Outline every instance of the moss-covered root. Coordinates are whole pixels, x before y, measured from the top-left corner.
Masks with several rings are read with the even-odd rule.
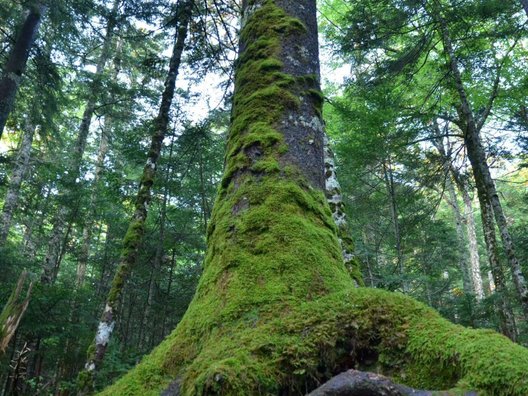
[[[489,330],[471,330],[452,324],[424,305],[402,295],[367,288],[351,289],[347,291],[333,294],[294,308],[280,317],[266,322],[262,318],[247,316],[227,326],[209,330],[207,334],[199,335],[184,323],[148,357],[125,377],[105,391],[102,395],[158,395],[177,378],[183,395],[250,395],[305,394],[338,373],[352,367],[383,373],[408,386],[429,389],[453,389],[454,394],[463,389],[477,390],[480,395],[515,395],[524,396],[528,394],[528,350]]]

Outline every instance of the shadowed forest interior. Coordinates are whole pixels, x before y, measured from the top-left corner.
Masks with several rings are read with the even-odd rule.
[[[350,387],[372,386],[372,396],[389,380],[418,389],[451,390],[451,394],[528,395],[528,0],[0,0],[0,396],[17,395],[274,395],[330,395],[323,383],[341,380]],[[393,395],[411,394],[404,385]]]

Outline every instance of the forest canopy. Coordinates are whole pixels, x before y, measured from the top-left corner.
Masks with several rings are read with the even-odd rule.
[[[528,2],[524,0],[242,0],[0,0],[0,395],[269,395],[332,394],[330,388],[373,395],[389,386],[393,395],[412,394],[413,389],[497,395],[528,395],[528,46]]]

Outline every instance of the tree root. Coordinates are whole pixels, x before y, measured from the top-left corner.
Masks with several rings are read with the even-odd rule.
[[[373,373],[354,370],[349,370],[334,377],[320,387],[308,394],[308,396],[440,396],[453,394],[447,391],[431,391],[414,389],[394,382],[390,379],[381,375]],[[477,392],[465,392],[463,396],[476,396]]]

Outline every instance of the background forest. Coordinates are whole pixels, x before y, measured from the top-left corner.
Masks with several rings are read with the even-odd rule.
[[[0,307],[4,307],[21,282],[15,300],[26,309],[15,332],[0,328],[0,394],[73,394],[105,306],[116,300],[117,324],[95,381],[99,390],[130,369],[177,325],[193,296],[204,258],[206,229],[223,168],[224,146],[229,120],[240,3],[228,0],[112,0],[0,0],[0,122],[0,204]],[[523,274],[528,274],[528,98],[528,4],[490,0],[320,0],[319,5],[326,129],[334,155],[350,232],[367,286],[405,293],[437,309],[451,321],[473,327],[496,329],[524,346],[528,344],[528,290]],[[8,315],[9,303],[0,317],[0,326]],[[13,107],[8,95],[17,94]],[[22,78],[12,79],[14,69]]]

